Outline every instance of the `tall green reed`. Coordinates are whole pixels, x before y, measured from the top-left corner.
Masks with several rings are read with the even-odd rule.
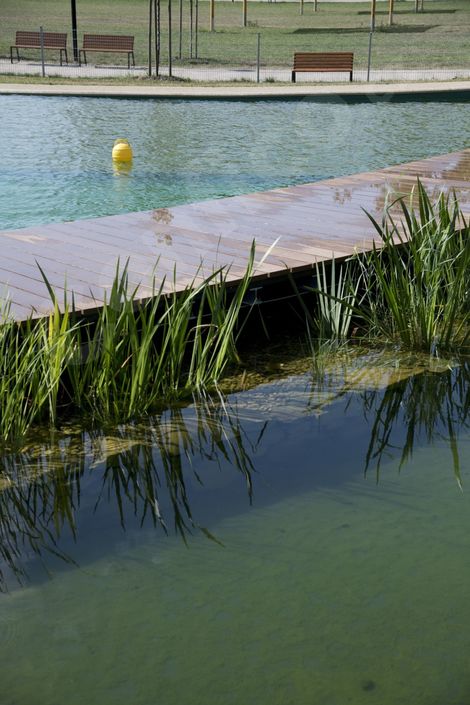
[[[45,273],[41,271],[52,301],[52,310],[48,317],[35,321],[31,318],[19,326],[12,320],[6,306],[0,327],[0,439],[5,442],[22,436],[32,424],[42,421],[54,424],[67,413],[84,414],[102,422],[123,421],[146,413],[151,409],[216,385],[229,363],[239,362],[236,344],[241,312],[254,269],[255,249],[253,244],[244,275],[235,286],[229,283],[227,269],[220,269],[198,283],[195,278],[182,292],[164,295],[165,281],[158,282],[153,277],[152,294],[144,302],[139,299],[138,289],[129,288],[128,268],[117,266],[110,292],[98,310],[95,320],[81,321],[66,296],[61,307]]]
[[[371,333],[399,343],[407,349],[425,350],[435,355],[441,350],[467,345],[470,333],[469,285],[470,281],[470,228],[461,211],[455,196],[441,194],[434,206],[420,181],[412,198],[417,198],[417,208],[401,200],[397,201],[401,214],[397,220],[388,209],[382,223],[369,216],[382,242],[364,257],[357,257],[366,289],[361,314]]]

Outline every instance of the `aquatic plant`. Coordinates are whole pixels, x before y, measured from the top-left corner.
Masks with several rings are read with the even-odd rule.
[[[320,338],[340,342],[346,339],[350,331],[353,314],[356,303],[360,281],[360,277],[351,277],[351,262],[347,261],[338,265],[333,257],[328,273],[324,262],[315,265],[316,270],[318,303],[317,326]]]
[[[198,283],[194,280],[181,292],[164,295],[165,281],[158,283],[153,279],[152,294],[146,301],[139,300],[138,289],[130,289],[127,266],[117,266],[110,293],[98,310],[96,319],[85,321],[75,314],[74,305],[65,297],[60,307],[54,290],[41,270],[52,301],[52,313],[37,321],[30,318],[21,327],[12,320],[6,306],[0,328],[0,439],[6,442],[22,436],[32,424],[43,421],[55,424],[61,416],[80,413],[102,422],[125,421],[176,399],[190,397],[192,393],[215,386],[229,363],[239,362],[236,344],[246,294],[254,268],[255,249],[253,244],[244,275],[236,285],[229,285],[227,268],[218,270]]]
[[[470,228],[459,208],[456,196],[441,194],[435,206],[420,181],[409,205],[402,199],[390,205],[381,223],[369,216],[382,242],[369,253],[355,258],[361,267],[366,291],[362,302],[361,313],[370,333],[398,342],[408,349],[425,350],[435,355],[442,350],[466,345],[470,335],[469,285],[470,281]],[[399,207],[400,218],[395,217],[392,213],[394,207]],[[412,203],[416,197],[417,207]]]

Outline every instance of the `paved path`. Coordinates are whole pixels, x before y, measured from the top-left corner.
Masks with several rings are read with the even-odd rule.
[[[371,70],[370,77],[371,82],[392,81],[430,81],[434,80],[449,81],[459,79],[470,79],[470,61],[467,67],[454,68],[384,69]],[[209,82],[230,81],[243,81],[256,82],[256,67],[248,66],[210,66],[174,67],[173,76],[185,80]],[[81,78],[139,78],[147,75],[147,69],[141,66],[130,70],[122,66],[99,66],[89,65],[80,67],[76,65],[62,66],[55,64],[46,64],[45,68],[46,76],[72,79]],[[13,64],[3,59],[0,63],[0,74],[27,75],[41,75],[41,65],[37,62],[23,61]],[[311,73],[303,75],[296,76],[299,83],[337,83],[348,79],[347,75],[328,73]],[[262,67],[260,71],[260,82],[271,80],[282,82],[291,82],[291,69],[287,67]],[[367,70],[358,68],[354,73],[354,81],[363,82],[367,80]],[[168,71],[166,67],[162,67],[161,75],[167,75]]]
[[[386,84],[374,83],[359,84],[293,85],[255,84],[224,86],[193,86],[156,84],[110,85],[105,83],[95,84],[82,83],[56,84],[0,83],[0,94],[53,95],[93,97],[101,96],[130,98],[132,97],[165,98],[253,98],[327,96],[341,97],[351,95],[385,96],[389,95],[452,92],[470,92],[470,81],[460,81],[444,82],[426,82]]]

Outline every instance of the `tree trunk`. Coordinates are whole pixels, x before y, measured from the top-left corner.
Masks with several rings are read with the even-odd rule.
[[[152,74],[152,18],[153,0],[149,0],[149,11],[148,34],[148,75],[151,76]]]
[[[168,0],[168,69],[169,77],[172,77],[172,0]]]
[[[156,72],[156,76],[159,76],[160,65],[161,45],[161,9],[160,0],[154,0],[154,4],[155,32],[155,56]]]
[[[371,31],[375,31],[376,8],[376,0],[371,0],[371,10],[370,23]]]

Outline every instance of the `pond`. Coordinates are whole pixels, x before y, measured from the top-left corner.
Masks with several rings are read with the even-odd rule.
[[[470,513],[466,490],[470,465],[469,392],[470,364],[467,360],[434,361],[375,350],[331,358],[321,370],[303,372],[280,363],[264,384],[215,400],[174,408],[146,422],[100,431],[71,428],[30,439],[20,453],[4,454],[1,463],[0,519],[2,586],[9,591],[0,596],[1,702],[10,705],[222,705],[256,705],[432,704],[459,705],[469,700],[470,605],[468,600]]]
[[[348,103],[338,96],[327,99],[237,101],[209,100],[147,100],[22,96],[0,96],[0,153],[3,159],[0,174],[0,230],[31,225],[142,210],[284,186],[374,169],[462,149],[470,130],[470,98],[419,100],[383,95]],[[112,144],[117,137],[129,138],[135,157],[131,171],[114,170],[111,158]]]

